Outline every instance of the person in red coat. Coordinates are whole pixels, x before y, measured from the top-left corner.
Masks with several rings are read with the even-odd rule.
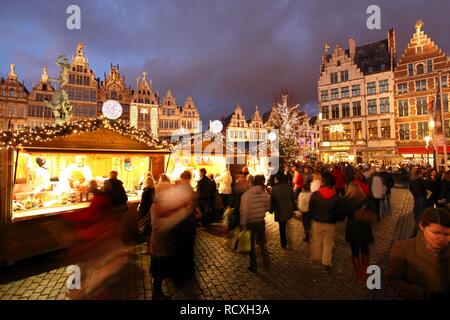
[[[304,178],[299,165],[297,164],[294,165],[295,169],[294,178],[293,177],[292,183],[294,186],[294,190],[296,198],[297,200],[298,196],[303,189],[304,183]]]
[[[343,171],[339,165],[336,165],[332,171],[331,173],[333,176],[335,180],[335,184],[336,192],[341,195],[343,196],[344,195],[345,187],[345,176]]]
[[[96,181],[94,180],[89,183],[89,192],[93,194],[93,198],[89,207],[77,212],[64,214],[64,219],[72,223],[76,236],[76,243],[68,249],[66,257],[69,261],[77,264],[81,263],[81,291],[68,292],[71,299],[112,299],[123,298],[120,281],[122,280],[120,276],[123,269],[129,261],[129,251],[122,241],[121,232],[121,211],[112,207],[110,197],[105,192],[98,190]]]

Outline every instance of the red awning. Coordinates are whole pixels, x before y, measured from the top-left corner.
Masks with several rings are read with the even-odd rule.
[[[398,147],[397,150],[398,154],[427,154],[427,148],[424,146],[418,146],[416,147]],[[434,150],[434,149],[431,145],[428,149],[428,154],[433,154]],[[441,146],[439,147],[438,148],[438,152],[439,154],[443,154],[443,147]],[[449,153],[450,151],[450,146],[447,146],[447,153]]]

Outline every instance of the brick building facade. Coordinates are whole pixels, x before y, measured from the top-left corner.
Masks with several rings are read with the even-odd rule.
[[[416,24],[416,30],[399,60],[394,72],[395,88],[394,94],[396,122],[395,126],[397,141],[397,152],[406,158],[416,161],[425,161],[428,153],[431,165],[433,162],[433,150],[437,143],[434,131],[439,129],[440,121],[434,121],[433,116],[436,109],[436,101],[438,100],[438,111],[441,106],[441,102],[437,98],[441,81],[442,93],[442,106],[445,114],[445,135],[450,138],[450,114],[448,108],[448,98],[450,91],[448,84],[448,79],[450,71],[450,62],[447,56],[422,29],[424,24],[420,20]],[[443,149],[440,145],[435,150],[442,154]],[[426,136],[430,137],[429,149],[427,147]]]

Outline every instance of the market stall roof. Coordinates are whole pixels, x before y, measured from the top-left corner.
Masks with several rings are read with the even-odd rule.
[[[125,152],[129,153],[136,152],[151,152],[170,153],[174,146],[174,143],[163,141],[152,136],[148,131],[132,128],[125,121],[112,121],[105,118],[97,118],[97,119],[74,121],[65,125],[48,125],[27,130],[15,131],[4,131],[0,132],[0,146],[2,149],[7,148],[17,148],[47,150],[86,151],[92,151],[97,152],[108,151]]]
[[[199,133],[192,136],[190,135],[180,141],[180,143],[175,146],[173,150],[185,151],[189,151],[193,154],[206,153],[213,155],[224,155],[226,154],[231,155],[236,154],[241,155],[246,154],[246,149],[244,145],[239,143],[227,142],[223,135],[220,133],[216,134],[206,131],[208,132]]]

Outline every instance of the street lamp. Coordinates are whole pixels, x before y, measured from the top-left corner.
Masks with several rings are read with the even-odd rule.
[[[429,129],[434,129],[435,125],[435,121],[432,119],[430,120],[429,121]]]
[[[427,136],[424,137],[425,143],[426,141],[427,157],[427,163],[429,166],[429,143],[431,139],[431,137],[427,135]]]

